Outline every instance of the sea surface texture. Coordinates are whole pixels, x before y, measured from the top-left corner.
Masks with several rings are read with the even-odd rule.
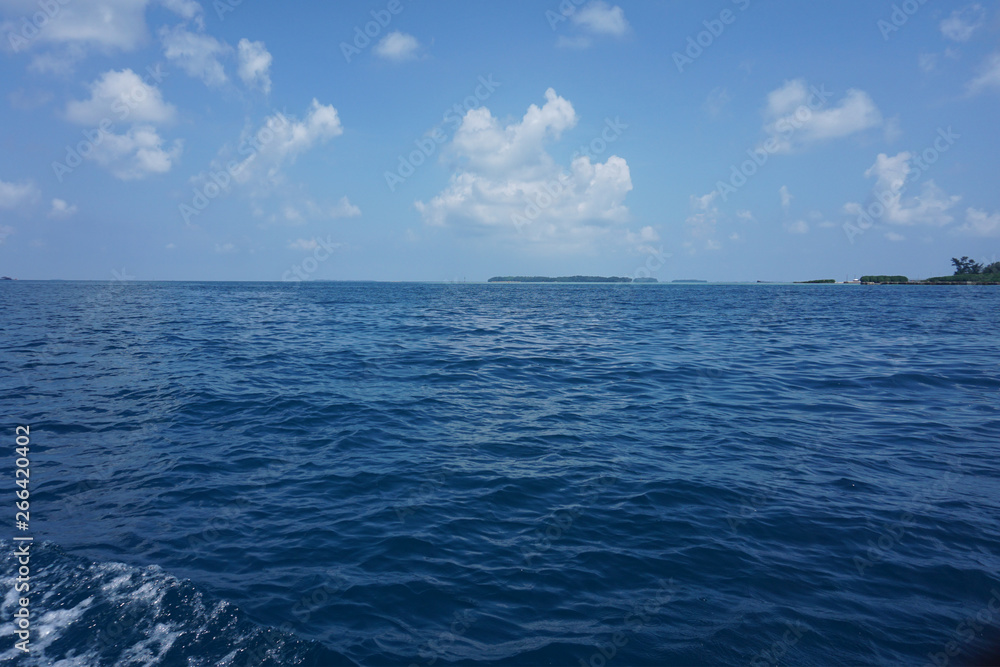
[[[0,528],[0,663],[15,665],[693,665],[970,664],[999,643],[1000,603],[1000,288],[895,286],[541,285],[306,283],[6,283],[0,284],[0,337],[6,525]],[[14,427],[31,426],[32,652],[14,650]]]

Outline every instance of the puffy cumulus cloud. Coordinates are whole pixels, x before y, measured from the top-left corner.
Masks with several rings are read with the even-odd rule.
[[[966,212],[966,219],[963,225],[956,230],[960,233],[984,237],[1000,237],[1000,212],[996,212],[991,215],[985,211],[973,208],[968,208]]]
[[[905,240],[904,236],[895,232],[891,232],[884,233],[884,237],[888,240],[894,242],[900,242]]]
[[[575,155],[567,169],[555,163],[546,150],[546,144],[560,139],[563,132],[577,124],[577,116],[570,102],[548,89],[544,106],[531,105],[521,120],[504,126],[484,107],[467,112],[444,154],[454,170],[447,188],[428,202],[418,201],[415,205],[428,225],[455,227],[467,232],[495,237],[558,251],[576,251],[592,248],[596,239],[609,237],[627,243],[627,233],[620,226],[627,221],[629,213],[623,201],[633,186],[628,163],[614,154],[602,162],[594,162],[590,155]]]
[[[379,41],[374,50],[376,55],[387,60],[399,62],[409,60],[416,57],[420,49],[420,43],[414,36],[398,31],[393,31]]]
[[[617,37],[622,37],[627,33],[629,26],[623,9],[618,6],[611,6],[602,0],[593,0],[572,15],[570,21],[584,31],[597,35],[607,35]]]
[[[229,54],[232,50],[230,46],[204,33],[190,31],[182,24],[172,28],[162,27],[159,34],[166,58],[176,64],[190,76],[201,79],[206,85],[216,87],[225,84],[228,80],[220,58]]]
[[[0,180],[0,209],[14,209],[33,201],[38,197],[39,192],[36,186],[32,182],[13,183]]]
[[[51,199],[51,206],[49,216],[53,218],[68,218],[75,214],[78,210],[76,205],[70,205],[64,200],[57,198]]]
[[[970,93],[976,94],[988,89],[1000,89],[1000,51],[990,55],[982,65],[978,74],[967,86]]]
[[[295,161],[298,156],[316,146],[342,134],[343,130],[337,109],[331,105],[322,105],[314,98],[303,120],[296,120],[279,113],[265,119],[264,123],[255,131],[246,131],[241,135],[236,154],[247,157],[241,160],[226,159],[232,155],[232,150],[225,146],[213,163],[213,171],[227,170],[234,180],[239,183],[255,182],[259,184],[279,182],[282,169]],[[203,174],[197,178],[206,179],[207,175]]]
[[[945,19],[941,21],[940,26],[941,32],[946,38],[958,42],[968,41],[976,30],[984,24],[986,13],[982,6],[978,4],[973,4],[964,8],[954,11]]]
[[[890,224],[903,225],[924,225],[943,226],[952,222],[953,218],[949,211],[961,200],[961,196],[948,196],[932,180],[924,181],[919,195],[904,198],[904,190],[910,175],[914,172],[911,162],[913,155],[904,151],[892,157],[882,154],[878,155],[875,163],[865,173],[865,177],[877,179],[874,189],[874,196],[885,210],[880,219]],[[860,216],[864,214],[864,207],[857,203],[850,203],[845,206],[845,212],[853,216]]]
[[[175,107],[165,102],[158,88],[148,83],[129,68],[121,71],[108,71],[90,85],[90,99],[69,102],[64,116],[71,122],[94,127],[98,138],[93,141],[93,149],[85,156],[111,171],[116,176],[124,180],[140,179],[148,175],[167,173],[181,155],[183,144],[179,139],[166,147],[154,124],[172,121],[176,113]],[[116,122],[127,122],[131,127],[122,134],[112,130]]]
[[[259,41],[252,42],[243,37],[238,44],[238,73],[242,81],[249,87],[258,89],[266,94],[270,94],[271,86],[270,69],[272,62],[272,56],[267,50],[263,42]]]
[[[468,111],[456,132],[448,151],[449,155],[456,158],[462,166],[473,172],[495,175],[524,170],[529,172],[549,174],[553,163],[545,149],[546,141],[560,139],[562,132],[575,126],[578,120],[573,105],[550,88],[545,92],[546,102],[541,108],[534,104],[530,105],[521,122],[502,126],[486,106]]]
[[[83,125],[99,125],[104,121],[126,121],[138,123],[160,123],[173,121],[176,111],[174,106],[164,101],[158,88],[145,82],[141,77],[130,69],[126,69],[119,71],[107,71],[89,85],[91,95],[89,99],[80,101],[72,101],[68,104],[65,115],[69,121]]]
[[[798,79],[787,82],[781,87],[769,93],[765,110],[766,121],[764,130],[769,136],[768,143],[774,148],[770,152],[789,152],[818,143],[851,135],[881,125],[883,121],[881,113],[867,92],[851,88],[840,101],[832,105],[826,104],[831,94],[822,88],[808,87],[804,80]]]
[[[94,144],[94,148],[88,157],[109,170],[117,177],[123,180],[132,180],[141,179],[149,175],[167,173],[182,153],[183,144],[182,140],[176,140],[168,147],[164,147],[164,141],[153,126],[135,126],[123,134],[106,133],[100,142]]]

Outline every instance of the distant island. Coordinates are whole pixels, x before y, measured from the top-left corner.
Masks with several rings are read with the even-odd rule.
[[[688,279],[683,279],[681,280],[672,280],[671,283],[707,283],[710,282],[706,280]]]
[[[970,260],[966,255],[961,258],[952,258],[951,261],[955,268],[954,274],[950,276],[942,276],[913,281],[902,275],[863,275],[860,280],[861,284],[878,285],[894,284],[921,285],[1000,285],[1000,262],[996,262],[986,265]]]
[[[800,281],[796,281],[795,284],[835,284],[837,281],[834,279],[820,279],[818,280]]]
[[[489,278],[488,282],[507,283],[632,283],[633,279],[625,277],[574,276],[560,277],[526,276],[501,276]],[[638,279],[637,282],[646,282],[646,279]]]

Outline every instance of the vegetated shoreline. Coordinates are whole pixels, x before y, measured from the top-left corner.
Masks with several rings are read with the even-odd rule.
[[[1000,272],[990,274],[962,274],[929,278],[922,280],[910,280],[905,276],[871,275],[861,277],[860,282],[865,285],[1000,285]]]

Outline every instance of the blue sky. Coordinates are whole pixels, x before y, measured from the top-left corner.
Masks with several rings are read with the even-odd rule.
[[[834,3],[721,0],[711,3],[583,0],[438,3],[397,0],[292,5],[238,0],[0,0],[0,273],[26,279],[76,279],[311,280],[320,279],[483,280],[495,274],[588,274],[749,281],[833,278],[881,272],[921,277],[951,273],[951,256],[1000,260],[1000,190],[997,179],[1000,150],[1000,3],[850,1]]]

